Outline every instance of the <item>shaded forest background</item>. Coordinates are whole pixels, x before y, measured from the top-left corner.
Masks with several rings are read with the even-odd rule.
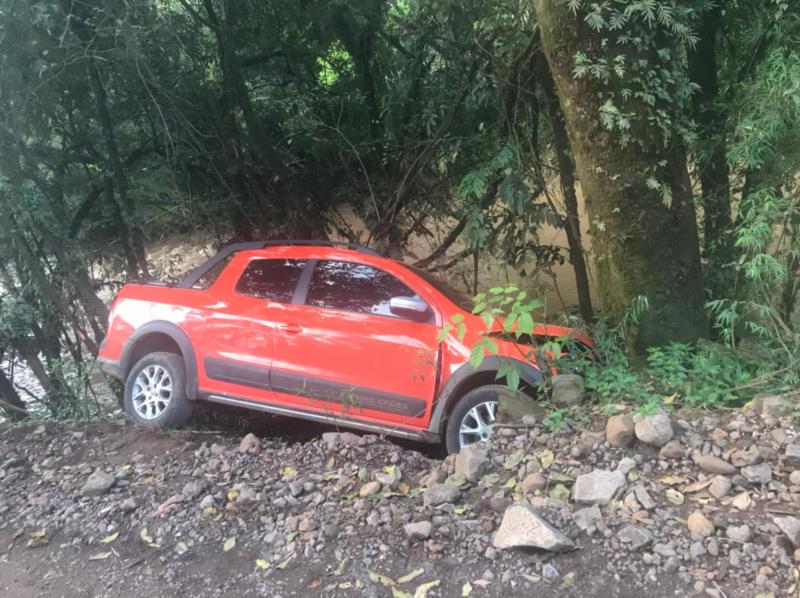
[[[126,0],[0,0],[0,358],[26,365],[42,387],[42,396],[28,397],[0,368],[0,406],[8,417],[93,415],[101,409],[92,398],[93,360],[107,324],[106,299],[126,280],[149,277],[146,246],[167,235],[205,229],[224,242],[257,238],[345,238],[367,244],[446,276],[454,266],[497,259],[529,281],[565,262],[574,269],[579,304],[568,317],[593,328],[606,358],[603,369],[589,375],[589,389],[611,399],[630,398],[646,404],[673,392],[707,405],[741,398],[744,392],[796,387],[800,373],[797,301],[800,273],[800,6],[787,0],[522,0]],[[546,243],[541,235],[544,226],[564,228],[567,248]],[[592,306],[587,263],[594,269],[603,309]],[[353,210],[368,233],[353,230],[343,212]],[[427,239],[426,255],[408,251],[412,239]],[[592,243],[581,237],[580,218],[588,220]],[[581,192],[587,213],[577,210]]]

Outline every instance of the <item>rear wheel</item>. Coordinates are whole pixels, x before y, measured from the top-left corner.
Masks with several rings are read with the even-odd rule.
[[[497,415],[498,401],[500,394],[512,392],[506,387],[501,385],[488,385],[471,390],[458,400],[448,419],[445,434],[445,442],[448,453],[457,453],[465,446],[488,440],[491,436],[493,425]]]
[[[193,406],[186,396],[186,380],[184,364],[181,357],[172,353],[158,352],[147,355],[134,365],[127,379],[124,392],[124,407],[129,418],[141,425],[153,428],[176,428],[185,425],[191,415]]]

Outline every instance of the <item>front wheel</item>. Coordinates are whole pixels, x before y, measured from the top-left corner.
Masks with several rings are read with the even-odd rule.
[[[488,440],[492,432],[492,426],[496,418],[499,398],[501,394],[510,392],[507,387],[500,385],[488,385],[471,390],[458,400],[448,419],[445,434],[445,442],[448,453],[457,453],[465,446]]]
[[[180,356],[171,353],[157,352],[145,356],[132,368],[126,382],[124,392],[124,404],[126,415],[135,422],[146,427],[167,429],[181,427],[186,423],[191,415],[193,406],[186,396],[186,380],[184,364]]]

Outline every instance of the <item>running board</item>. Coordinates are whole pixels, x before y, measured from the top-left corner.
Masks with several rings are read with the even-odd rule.
[[[266,412],[271,414],[287,416],[350,428],[373,433],[399,437],[429,443],[437,443],[442,440],[439,436],[426,430],[418,431],[413,431],[395,428],[388,426],[373,424],[347,418],[285,407],[262,402],[219,395],[211,394],[204,397],[207,401]]]

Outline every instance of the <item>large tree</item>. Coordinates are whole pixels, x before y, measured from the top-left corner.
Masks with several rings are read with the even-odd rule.
[[[696,217],[685,156],[676,115],[685,97],[685,61],[682,52],[686,27],[679,14],[657,12],[651,16],[645,3],[621,2],[585,5],[579,0],[534,0],[544,52],[553,74],[590,220],[602,300],[607,310],[619,314],[639,296],[647,297],[648,305],[631,340],[633,352],[640,353],[647,347],[674,341],[694,341],[707,333]]]

